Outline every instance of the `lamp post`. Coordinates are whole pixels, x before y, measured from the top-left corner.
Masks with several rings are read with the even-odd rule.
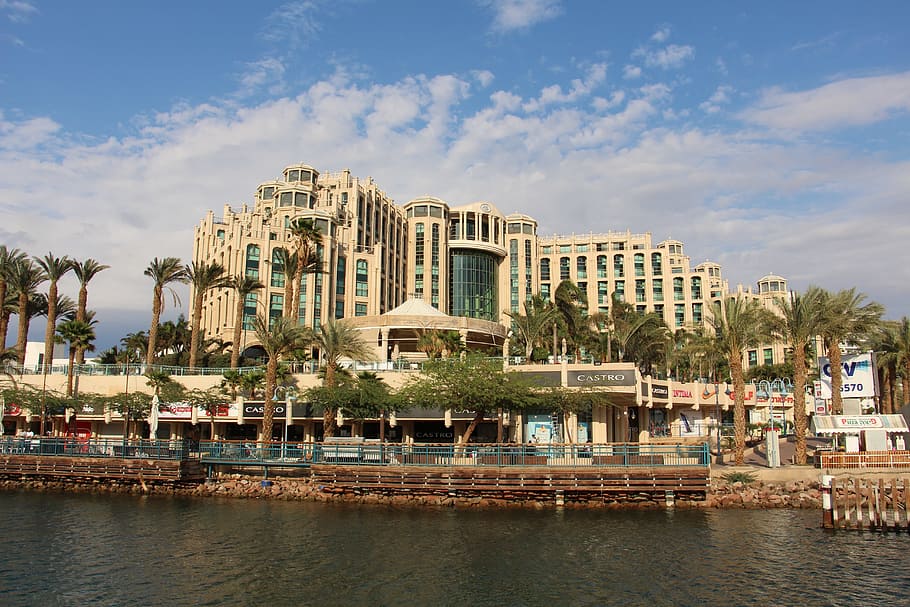
[[[717,445],[716,464],[723,464],[723,458],[721,442],[722,425],[720,404],[719,401],[719,383],[718,383],[715,374],[715,403],[717,427]]]
[[[769,467],[780,467],[779,436],[775,427],[774,412],[774,392],[781,394],[782,401],[792,389],[792,382],[787,378],[776,378],[772,380],[760,380],[757,385],[756,396],[765,396],[768,400],[768,428],[766,436],[766,447]]]
[[[284,392],[285,399],[285,420],[281,453],[282,458],[286,457],[286,450],[288,439],[288,429],[292,421],[291,409],[292,405],[292,401],[296,400],[297,390],[292,386],[278,386],[275,390],[276,396],[279,390]]]

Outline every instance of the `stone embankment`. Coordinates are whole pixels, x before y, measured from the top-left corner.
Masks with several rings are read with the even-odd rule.
[[[231,474],[196,484],[158,484],[152,483],[100,482],[89,479],[56,480],[42,479],[17,480],[8,479],[0,481],[0,490],[21,490],[179,496],[300,501],[342,502],[402,506],[494,508],[549,508],[554,506],[554,498],[523,499],[518,496],[508,499],[495,499],[473,496],[421,495],[411,494],[373,494],[355,490],[318,486],[303,478],[274,478],[268,483],[262,483],[261,478]],[[714,477],[705,500],[675,499],[675,507],[696,509],[735,508],[821,508],[821,493],[818,481],[803,480],[772,482],[730,482]],[[606,499],[592,499],[573,501],[570,495],[565,495],[566,508],[632,508],[647,509],[668,507],[663,496],[637,496],[621,501]]]

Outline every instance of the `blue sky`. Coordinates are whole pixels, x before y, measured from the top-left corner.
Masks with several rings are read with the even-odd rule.
[[[399,203],[427,193],[457,205],[488,199],[504,212],[524,212],[538,219],[542,235],[627,230],[682,240],[693,263],[719,261],[730,284],[752,285],[768,271],[785,275],[796,290],[814,283],[832,290],[854,286],[886,306],[891,319],[910,314],[910,210],[910,39],[906,32],[910,9],[906,2],[622,3],[547,0],[262,2],[43,2],[39,0],[0,0],[0,242],[39,255],[52,252],[99,260],[114,266],[93,281],[89,301],[101,318],[99,346],[107,347],[126,332],[147,328],[152,286],[142,272],[154,256],[191,257],[193,227],[208,210],[250,202],[257,184],[277,176],[284,166],[301,160],[329,172],[349,167],[356,176],[371,176]]]

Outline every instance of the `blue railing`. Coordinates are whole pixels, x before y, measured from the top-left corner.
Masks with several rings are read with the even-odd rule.
[[[199,456],[203,462],[226,464],[279,466],[283,465],[336,464],[353,465],[462,466],[619,467],[707,467],[709,463],[708,443],[690,445],[612,444],[557,444],[549,445],[471,444],[464,446],[449,444],[408,444],[371,442],[351,440],[319,443],[257,443],[253,441],[204,441],[199,444]]]
[[[80,439],[73,437],[49,437],[4,436],[0,438],[0,454],[81,457],[181,460],[194,456],[183,441],[149,440],[98,439]]]
[[[407,466],[586,467],[707,467],[709,463],[708,443],[692,445],[622,444],[562,444],[540,445],[492,444],[473,443],[465,446],[449,444],[414,444],[384,443],[359,439],[338,439],[321,443],[307,442],[203,441],[199,443],[175,440],[80,439],[72,437],[1,436],[0,453],[22,455],[177,460],[194,459],[206,463],[281,467],[320,464]]]

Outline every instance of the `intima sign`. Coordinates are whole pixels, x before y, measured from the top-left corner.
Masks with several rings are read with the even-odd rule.
[[[873,398],[876,394],[876,374],[873,353],[869,352],[861,354],[842,357],[841,374],[842,381],[841,396],[845,398]],[[829,359],[825,357],[819,357],[821,391],[820,398],[827,399],[832,399],[831,382],[831,375],[832,371]]]

